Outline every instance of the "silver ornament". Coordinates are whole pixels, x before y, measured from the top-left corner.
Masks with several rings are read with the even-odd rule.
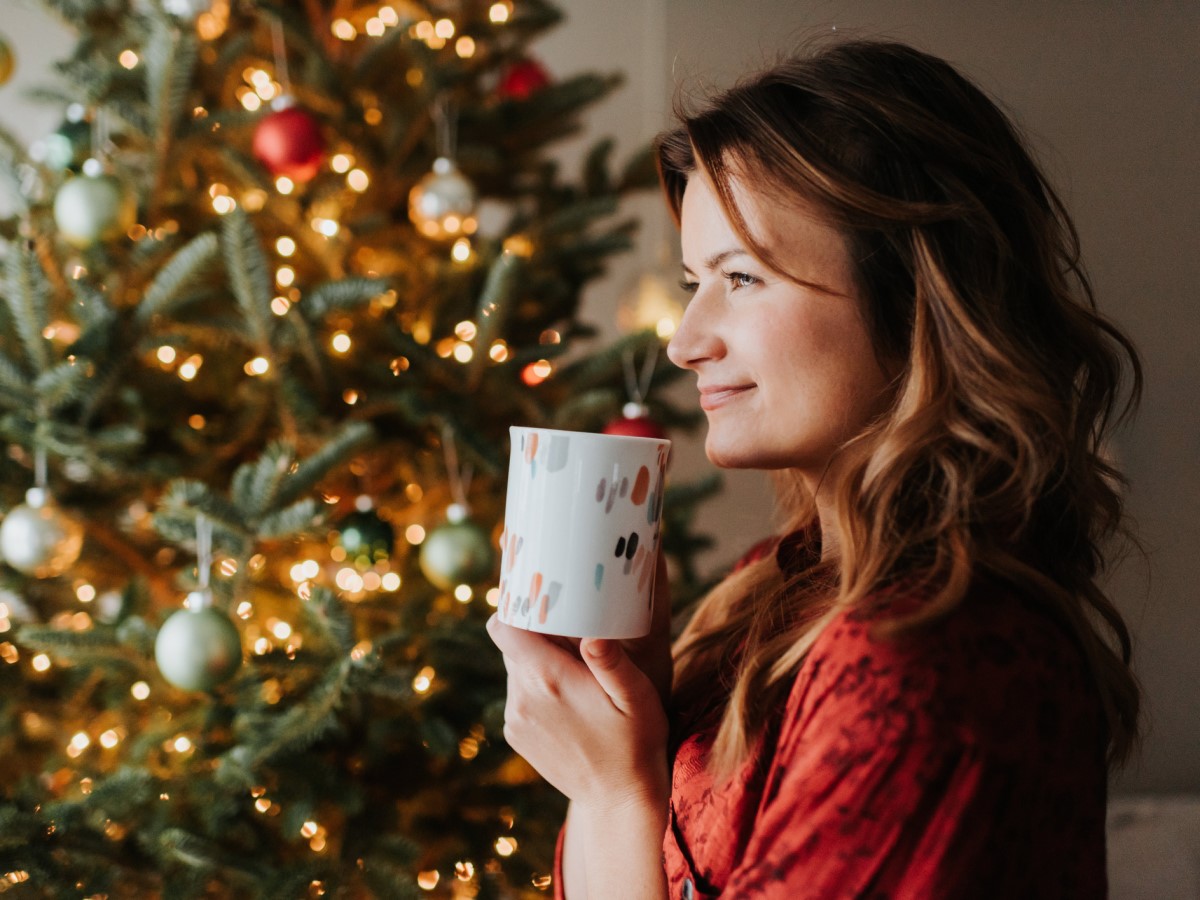
[[[54,219],[61,235],[71,244],[82,249],[104,241],[112,240],[126,233],[136,222],[136,203],[130,190],[115,176],[102,174],[97,176],[81,175],[70,178],[59,189],[54,200]]]
[[[155,658],[161,674],[169,683],[183,690],[198,691],[210,690],[230,678],[242,663],[241,639],[237,628],[226,615],[211,606],[211,595],[203,591],[196,591],[188,595],[189,608],[177,611],[164,622],[155,640]]]
[[[26,495],[26,502],[9,511],[0,525],[0,555],[11,566],[21,572],[40,578],[54,577],[63,573],[78,559],[82,548],[83,528],[81,524],[63,512],[50,498],[46,489],[30,488]]]
[[[433,170],[422,178],[411,190],[409,196],[409,217],[422,235],[437,240],[448,239],[476,232],[478,225],[475,215],[477,193],[473,185],[449,158],[440,157],[433,163]]]
[[[420,546],[419,566],[429,582],[440,588],[448,590],[459,584],[471,584],[479,582],[492,574],[495,562],[495,552],[488,536],[478,524],[468,518],[461,518],[456,521],[452,520],[434,529]]]
[[[212,6],[212,0],[161,0],[164,11],[173,16],[188,21],[194,20],[198,16],[211,10]]]

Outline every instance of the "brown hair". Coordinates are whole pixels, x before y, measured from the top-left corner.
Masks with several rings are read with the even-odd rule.
[[[721,94],[657,141],[659,175],[677,223],[687,179],[698,171],[710,180],[734,229],[764,263],[787,275],[787,263],[751,231],[733,196],[732,182],[815,209],[845,234],[855,263],[858,286],[876,354],[899,372],[889,410],[841,448],[834,493],[840,554],[785,582],[770,559],[729,577],[704,599],[675,646],[675,707],[692,710],[712,700],[714,671],[727,689],[709,710],[721,720],[712,760],[717,771],[732,772],[785,698],[793,677],[824,623],[847,605],[867,603],[900,577],[914,581],[928,598],[916,613],[886,621],[885,636],[913,632],[955,608],[979,577],[1008,585],[1041,605],[1074,635],[1092,671],[1107,719],[1110,766],[1122,764],[1137,738],[1139,691],[1129,667],[1130,633],[1098,582],[1107,539],[1124,530],[1123,478],[1104,454],[1107,434],[1137,406],[1142,378],[1138,355],[1128,338],[1098,312],[1069,215],[1039,170],[1013,124],[985,94],[944,61],[902,44],[855,39],[787,60]],[[780,504],[792,529],[810,520],[816,507],[797,479],[782,472]],[[1128,402],[1118,410],[1122,375],[1132,374]]]

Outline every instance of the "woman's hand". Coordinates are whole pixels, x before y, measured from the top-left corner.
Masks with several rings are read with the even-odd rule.
[[[488,622],[489,633],[503,654],[509,682],[504,732],[507,742],[549,782],[576,803],[598,810],[640,801],[664,806],[670,789],[666,752],[668,726],[663,703],[670,690],[669,597],[665,568],[660,555],[656,577],[652,631],[647,637],[632,641],[585,639],[578,644],[578,655],[559,639],[507,626],[494,615]]]

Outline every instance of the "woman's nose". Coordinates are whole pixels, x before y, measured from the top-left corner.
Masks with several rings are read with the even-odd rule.
[[[722,358],[725,350],[713,312],[698,294],[686,307],[679,326],[668,344],[667,354],[672,363],[683,369],[695,369],[705,361]]]

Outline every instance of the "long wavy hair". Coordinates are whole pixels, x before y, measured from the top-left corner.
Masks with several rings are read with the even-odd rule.
[[[1010,120],[983,92],[944,61],[902,44],[856,39],[790,58],[720,94],[697,112],[677,111],[682,126],[658,137],[657,158],[661,182],[678,224],[686,181],[698,172],[710,180],[735,231],[765,264],[788,276],[788,261],[753,233],[735,199],[732,183],[822,214],[848,241],[866,322],[883,371],[897,372],[886,412],[840,448],[832,484],[839,554],[785,579],[771,558],[734,573],[703,599],[675,645],[674,708],[705,711],[719,723],[710,766],[728,774],[745,758],[787,696],[795,673],[824,625],[847,606],[874,602],[901,578],[924,598],[916,611],[885,619],[876,629],[884,639],[919,630],[953,610],[980,578],[1000,583],[1037,603],[1075,638],[1089,666],[1107,719],[1109,767],[1122,765],[1137,740],[1140,692],[1130,669],[1131,637],[1120,614],[1098,583],[1112,537],[1129,534],[1123,510],[1124,479],[1105,455],[1106,437],[1138,404],[1143,379],[1132,342],[1097,310],[1072,221]],[[779,507],[789,531],[813,521],[815,501],[793,472],[776,472]]]

